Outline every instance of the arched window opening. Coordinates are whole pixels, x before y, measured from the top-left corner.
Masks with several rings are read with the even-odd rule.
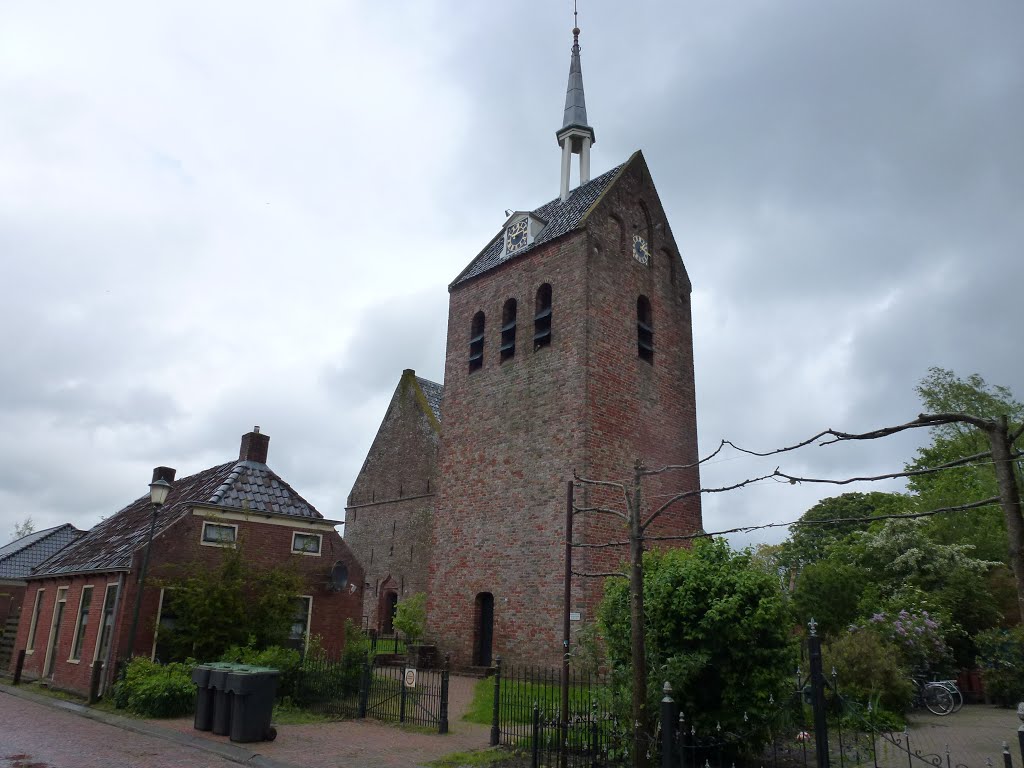
[[[515,353],[517,303],[515,299],[508,299],[503,306],[501,334],[500,359],[502,362],[513,357]]]
[[[474,609],[474,665],[483,667],[491,665],[492,661],[493,638],[494,632],[494,598],[492,593],[486,592],[476,594]]]
[[[536,296],[536,309],[534,323],[534,350],[551,345],[552,297],[552,289],[550,285],[545,283],[538,290]]]
[[[654,350],[653,341],[653,322],[650,301],[642,294],[637,301],[637,332],[638,356],[650,363],[653,363]]]
[[[349,574],[347,566],[343,562],[339,561],[333,566],[330,577],[330,586],[333,591],[339,591],[348,585]]]
[[[485,326],[485,317],[483,312],[477,312],[474,316],[472,321],[470,338],[469,367],[469,371],[472,372],[482,367],[483,363],[484,334]]]

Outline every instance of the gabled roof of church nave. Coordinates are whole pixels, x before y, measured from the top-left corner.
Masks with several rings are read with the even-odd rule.
[[[451,288],[485,273],[506,262],[521,258],[530,253],[537,247],[578,229],[606,191],[611,187],[622,171],[639,153],[635,153],[630,159],[571,191],[568,198],[564,201],[557,197],[543,205],[531,211],[531,215],[547,222],[532,243],[510,255],[504,255],[504,229],[498,232],[483,250],[449,286]]]

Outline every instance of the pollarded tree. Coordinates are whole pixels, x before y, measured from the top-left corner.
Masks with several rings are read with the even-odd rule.
[[[643,565],[643,584],[651,708],[657,703],[665,679],[673,685],[673,694],[690,722],[712,730],[719,721],[723,728],[742,729],[742,714],[768,710],[771,695],[777,700],[793,675],[795,651],[791,636],[792,621],[777,578],[755,562],[750,551],[733,552],[725,540],[695,540],[692,548],[645,553]],[[620,671],[631,668],[629,584],[623,579],[606,581],[606,594],[598,612],[612,667]]]

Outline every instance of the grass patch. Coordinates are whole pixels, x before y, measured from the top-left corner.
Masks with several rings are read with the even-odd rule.
[[[516,766],[521,764],[516,754],[497,748],[491,748],[483,751],[453,753],[429,763],[430,768],[475,768],[479,766],[490,766],[494,768],[502,766]]]
[[[486,725],[491,725],[493,713],[494,677],[487,677],[478,681],[474,689],[472,701],[461,720]]]
[[[52,698],[84,705],[86,701],[85,697],[72,693],[57,689],[50,688],[49,686],[40,684],[38,680],[29,682],[24,682],[20,685],[25,689],[34,693]]]
[[[313,712],[299,708],[288,702],[277,702],[274,707],[271,721],[276,725],[299,725],[325,723],[339,720],[343,718]]]

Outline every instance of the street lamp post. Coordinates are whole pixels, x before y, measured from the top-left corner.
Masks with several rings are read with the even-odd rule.
[[[142,563],[140,571],[131,627],[129,635],[128,658],[134,655],[141,606],[147,573],[151,547],[159,511],[166,500],[174,478],[175,470],[165,467],[158,467],[153,470],[153,480],[150,484],[150,498],[152,509],[152,517]]]

